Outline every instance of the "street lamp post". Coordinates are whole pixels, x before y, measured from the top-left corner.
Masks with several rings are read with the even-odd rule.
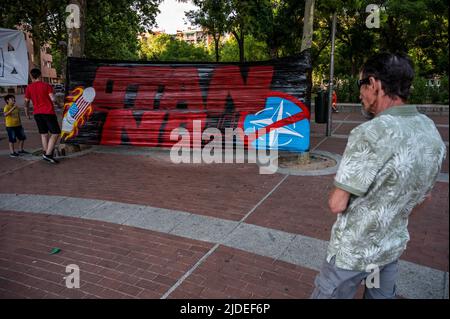
[[[328,87],[329,91],[328,92],[328,117],[326,129],[326,136],[331,136],[332,122],[331,124],[332,118],[332,98],[333,92],[334,70],[334,64],[335,44],[336,22],[336,11],[335,13],[334,11],[332,20],[331,49],[330,73],[329,85]]]

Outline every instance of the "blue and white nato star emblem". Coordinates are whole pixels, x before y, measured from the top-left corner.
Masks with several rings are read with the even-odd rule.
[[[257,149],[275,149],[289,151],[308,151],[310,144],[310,134],[309,111],[300,101],[294,102],[294,98],[288,98],[276,96],[271,96],[266,99],[265,108],[253,115],[253,114],[246,116],[243,126],[246,135],[257,133],[257,137],[250,144]],[[265,129],[264,133],[261,129]]]

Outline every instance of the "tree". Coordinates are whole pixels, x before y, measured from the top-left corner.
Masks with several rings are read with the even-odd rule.
[[[152,35],[142,41],[141,42],[141,46],[140,55],[141,59],[155,61],[184,61],[188,62],[201,61],[212,61],[212,57],[208,53],[206,47],[199,45],[190,44],[181,40],[172,38],[172,36],[165,34],[159,34],[157,35]]]
[[[86,19],[85,20],[86,12],[86,0],[70,0],[70,5],[74,5],[78,7],[77,14],[77,20],[78,27],[72,27],[68,26],[68,52],[67,52],[69,56],[80,57],[84,56],[85,43],[85,39]]]
[[[231,33],[235,38],[238,44],[239,50],[239,60],[241,63],[245,61],[244,49],[244,45],[245,35],[250,34],[253,28],[258,25],[257,16],[258,5],[260,0],[239,1],[237,0],[227,0],[228,6],[231,10],[226,18],[227,20],[227,31]]]
[[[65,30],[64,22],[65,16],[65,7],[67,3],[56,0],[33,1],[23,5],[19,5],[17,1],[7,0],[2,0],[0,7],[0,25],[10,28],[14,28],[20,25],[24,31],[30,32],[33,40],[33,62],[36,67],[40,67],[40,50],[44,43],[57,43],[63,39]]]
[[[194,25],[202,26],[206,31],[210,35],[213,37],[216,62],[219,62],[220,58],[219,46],[221,37],[225,33],[227,25],[227,17],[231,9],[228,1],[220,0],[208,0],[204,1],[200,0],[193,0],[192,2],[200,8],[197,10],[192,10],[186,13],[188,20]]]
[[[137,59],[139,48],[138,34],[149,30],[155,24],[155,20],[161,0],[119,0],[112,2],[104,0],[88,0],[87,12],[86,49],[85,56],[93,58],[120,59]]]
[[[291,0],[279,0],[277,1],[273,1],[275,4],[273,8],[273,26],[271,29],[271,34],[267,41],[268,45],[271,49],[272,57],[285,56],[292,55],[301,52],[303,25],[304,12],[305,6],[305,1]]]
[[[382,50],[407,52],[414,57],[416,65],[418,64],[419,73],[424,76],[429,76],[436,74],[448,73],[449,48],[448,39],[448,5],[447,1],[439,0],[391,0],[383,2],[386,9],[380,31],[380,47]]]
[[[138,33],[149,30],[155,23],[156,16],[159,11],[158,6],[162,0],[119,0],[112,2],[105,0],[88,0],[87,4],[85,42],[85,56],[95,58],[128,59],[137,58],[138,50]],[[33,36],[35,66],[39,66],[40,56],[40,47],[45,43],[51,44],[53,52],[60,49],[59,56],[65,60],[65,47],[57,47],[61,41],[67,41],[67,33],[65,22],[67,15],[65,11],[68,1],[52,0],[30,1],[23,5],[18,5],[17,1],[9,0],[2,0],[0,4],[0,22],[2,26],[13,28],[20,25]]]
[[[262,61],[270,59],[269,51],[265,42],[259,41],[252,36],[248,34],[245,38],[244,56],[246,61]],[[222,62],[234,62],[239,61],[239,57],[240,55],[238,43],[234,37],[230,37],[227,41],[225,41],[222,47]]]
[[[360,66],[367,57],[378,51],[404,52],[409,54],[417,66],[418,75],[429,76],[436,74],[448,74],[448,6],[445,0],[388,0],[384,1],[362,0],[354,0],[344,1],[331,0],[318,2],[313,47],[313,66],[316,71],[324,68],[328,62],[327,56],[329,52],[327,48],[331,24],[330,17],[334,9],[338,14],[336,49],[336,75],[340,77],[349,75],[357,76]],[[365,11],[368,4],[376,4],[382,9],[380,13],[380,28],[369,29],[365,23],[368,15]]]
[[[304,20],[304,24],[302,42],[301,51],[303,51],[311,48],[312,44],[313,29],[314,11],[314,0],[306,0],[305,7]]]

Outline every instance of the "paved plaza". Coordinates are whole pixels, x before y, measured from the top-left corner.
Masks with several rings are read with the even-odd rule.
[[[6,132],[2,122],[0,133],[0,298],[304,298],[308,298],[314,288],[314,279],[324,258],[334,216],[327,210],[327,198],[332,186],[334,174],[304,176],[283,174],[261,175],[257,164],[172,164],[168,151],[143,148],[95,146],[73,156],[62,158],[60,164],[52,165],[31,155],[10,159]],[[411,239],[401,260],[398,292],[400,298],[448,298],[449,230],[449,215],[448,160],[447,156],[430,202],[413,211],[409,225]],[[333,115],[332,136],[325,137],[325,124],[311,123],[311,151],[325,151],[340,156],[344,151],[350,131],[365,120],[357,109],[347,108]],[[449,108],[442,111],[431,109],[426,113],[436,124],[448,148]],[[23,118],[27,136],[26,151],[40,150],[40,137],[34,122]],[[65,286],[66,266],[72,264],[80,266],[80,289],[70,289]],[[53,248],[60,248],[58,253],[50,254]],[[362,287],[356,297],[361,298]]]

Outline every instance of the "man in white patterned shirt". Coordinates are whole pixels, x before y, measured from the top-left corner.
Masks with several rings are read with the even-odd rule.
[[[414,73],[411,61],[407,56],[387,53],[380,53],[371,58],[363,65],[358,83],[364,111],[374,115],[373,119],[360,125],[351,131],[343,157],[334,181],[334,188],[329,198],[329,207],[332,213],[337,214],[337,220],[333,226],[326,259],[315,282],[316,287],[310,298],[353,298],[360,283],[368,277],[375,269],[379,271],[379,285],[366,285],[364,298],[395,298],[395,286],[398,273],[398,260],[406,248],[409,237],[407,228],[409,215],[414,207],[422,202],[428,197],[437,179],[446,151],[446,147],[432,120],[417,111],[416,106],[405,104],[409,95]]]

